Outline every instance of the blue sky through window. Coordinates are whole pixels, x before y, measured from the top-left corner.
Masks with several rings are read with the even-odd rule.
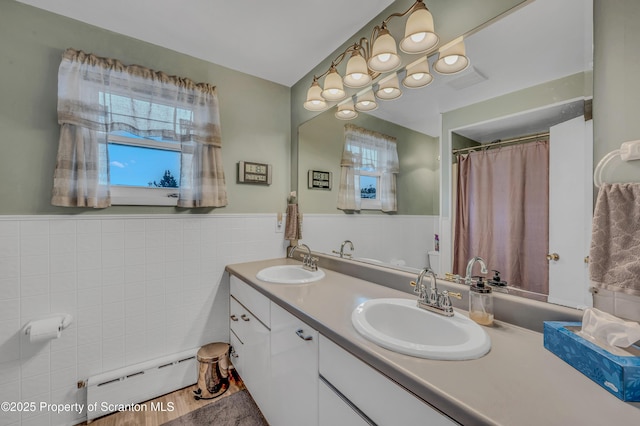
[[[180,174],[180,152],[165,150],[110,143],[109,148],[110,178],[112,185],[127,185],[134,186],[149,187],[149,183],[154,181],[159,183],[164,174],[165,170],[169,170],[179,184]]]

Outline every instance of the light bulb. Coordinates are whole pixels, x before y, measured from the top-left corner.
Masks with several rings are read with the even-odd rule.
[[[458,55],[451,55],[447,56],[443,59],[446,64],[448,65],[452,65],[456,63],[458,61],[459,57]]]
[[[410,37],[411,40],[416,43],[422,42],[424,40],[426,36],[426,32],[420,32],[418,33],[412,34]]]
[[[391,54],[389,53],[384,53],[377,56],[377,57],[380,62],[388,62],[391,57]]]
[[[388,94],[392,93],[394,90],[394,88],[384,88],[383,91]]]
[[[363,74],[361,73],[353,73],[352,75],[351,73],[351,78],[355,80],[360,80],[363,76]]]
[[[420,80],[424,78],[425,74],[426,73],[416,73],[411,75],[411,77],[415,80]]]
[[[366,107],[370,105],[371,103],[371,101],[362,101],[360,102],[361,106],[362,106]]]

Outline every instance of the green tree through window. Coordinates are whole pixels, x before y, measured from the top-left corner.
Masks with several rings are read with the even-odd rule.
[[[165,170],[164,174],[162,178],[158,184],[156,181],[150,182],[150,186],[168,188],[177,188],[178,184],[175,178],[171,173],[170,170]]]

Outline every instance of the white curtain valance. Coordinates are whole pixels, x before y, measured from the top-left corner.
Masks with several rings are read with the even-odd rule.
[[[173,76],[136,65],[125,66],[116,59],[102,58],[69,48],[63,55],[58,74],[58,124],[68,123],[96,131],[107,132],[125,130],[140,136],[160,136],[166,139],[181,140],[189,139],[199,143],[221,145],[219,110],[216,88],[206,83],[197,84],[188,79]]]
[[[397,138],[349,124],[345,126],[345,142],[341,164],[341,166],[353,167],[355,169],[366,169],[383,173],[399,173],[399,164],[397,152]]]

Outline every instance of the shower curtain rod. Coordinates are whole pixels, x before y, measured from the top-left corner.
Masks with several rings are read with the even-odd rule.
[[[458,154],[471,151],[478,150],[483,150],[490,149],[508,144],[513,144],[527,141],[536,139],[548,137],[550,133],[548,132],[544,132],[505,140],[501,140],[498,142],[488,143],[477,146],[470,147],[451,150],[453,154]]]

